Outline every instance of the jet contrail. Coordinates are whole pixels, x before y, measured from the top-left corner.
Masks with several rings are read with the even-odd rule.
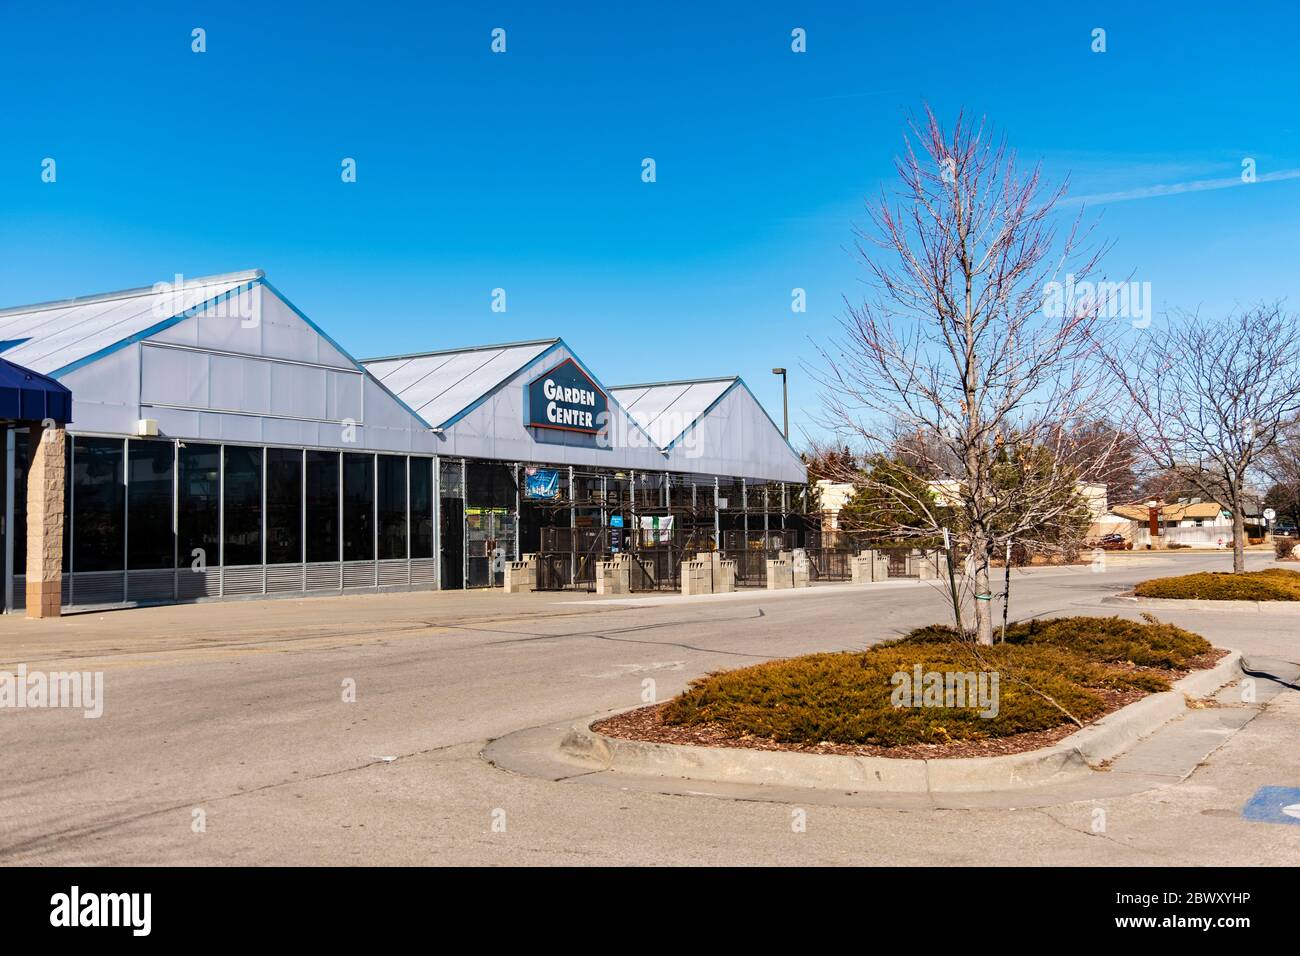
[[[1254,183],[1246,183],[1240,176],[1143,187],[1130,190],[1063,198],[1061,206],[1105,203],[1138,200],[1185,193],[1212,190],[1300,178],[1300,169],[1288,169],[1259,175]]]

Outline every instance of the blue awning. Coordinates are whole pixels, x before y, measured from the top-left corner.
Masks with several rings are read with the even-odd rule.
[[[69,423],[72,417],[72,393],[68,388],[55,380],[0,358],[0,419],[35,421],[50,419],[60,426]]]

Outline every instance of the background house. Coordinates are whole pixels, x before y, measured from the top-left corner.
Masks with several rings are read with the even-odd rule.
[[[1231,546],[1232,519],[1229,511],[1217,502],[1194,499],[1183,499],[1179,501],[1161,504],[1158,519],[1160,534],[1154,546],[1165,547],[1174,544],[1185,546],[1223,548]],[[1135,549],[1152,547],[1152,542],[1149,525],[1149,507],[1144,502],[1117,506],[1111,509],[1111,514],[1125,521],[1128,526],[1123,532],[1132,542]]]

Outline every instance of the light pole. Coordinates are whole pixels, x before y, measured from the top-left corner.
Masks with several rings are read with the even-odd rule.
[[[789,435],[788,402],[787,371],[785,368],[773,368],[771,373],[780,375],[782,379],[783,399],[783,434],[788,443]]]

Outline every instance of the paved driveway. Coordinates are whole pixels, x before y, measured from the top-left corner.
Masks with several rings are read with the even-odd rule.
[[[1238,811],[1260,785],[1300,786],[1300,694],[1285,692],[1181,785],[1101,802],[1107,830],[1093,833],[1096,805],[1074,804],[1030,810],[895,810],[762,804],[554,783],[495,770],[479,756],[486,742],[515,730],[638,703],[647,679],[662,700],[705,672],[808,651],[859,647],[944,616],[944,594],[928,584],[870,590],[845,586],[723,599],[657,600],[640,607],[572,595],[414,594],[159,608],[72,617],[50,622],[0,619],[0,668],[103,671],[105,715],[91,720],[72,710],[0,710],[0,751],[7,757],[0,785],[0,863],[122,864],[927,863],[1293,863],[1300,858],[1300,826],[1242,821]],[[1032,571],[1013,578],[1013,617],[1050,613],[1115,613],[1095,602],[1148,576],[1226,566],[1226,555],[1115,557],[1101,574],[1086,568]],[[1179,612],[1166,615],[1225,646],[1300,662],[1300,617]],[[807,810],[806,832],[793,832],[795,809]]]

